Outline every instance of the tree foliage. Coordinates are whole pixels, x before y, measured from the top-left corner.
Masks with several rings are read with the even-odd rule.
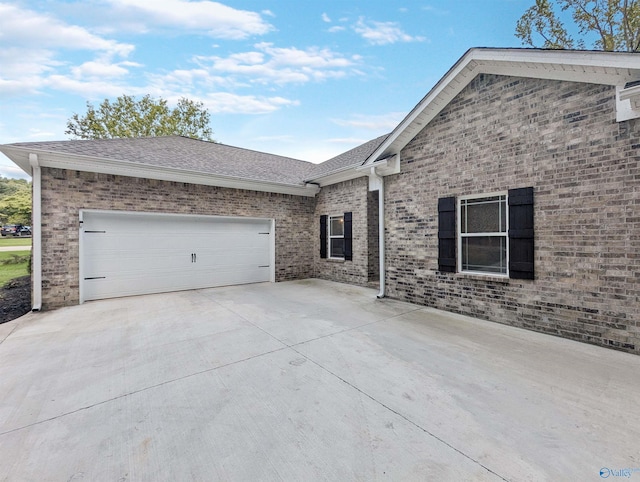
[[[201,102],[196,102],[183,97],[179,100],[176,107],[171,110],[166,100],[161,98],[155,99],[147,95],[138,100],[133,96],[124,95],[119,97],[113,102],[106,98],[97,108],[87,101],[87,113],[82,116],[76,113],[67,121],[67,128],[65,132],[76,138],[85,139],[148,137],[176,135],[205,140],[212,140],[212,131],[210,125],[210,115]]]
[[[0,178],[0,224],[31,224],[32,206],[31,184],[25,180]]]
[[[636,52],[640,51],[640,0],[555,0],[535,0],[535,4],[528,9],[517,22],[515,36],[520,38],[523,44],[529,46],[556,49],[588,48],[585,38],[594,38],[591,48],[598,50]],[[557,7],[562,12],[568,12],[576,26],[581,37],[577,41],[572,38],[557,14]]]

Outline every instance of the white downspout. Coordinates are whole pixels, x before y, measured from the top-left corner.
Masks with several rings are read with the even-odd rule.
[[[32,303],[32,311],[40,311],[42,306],[42,248],[41,225],[41,169],[36,154],[30,153],[29,160],[32,170],[32,267],[32,286],[33,290]]]
[[[378,201],[379,217],[379,269],[380,282],[379,280],[380,290],[376,298],[380,299],[385,297],[385,280],[386,276],[385,267],[385,227],[384,204],[384,178],[376,173],[376,167],[371,167],[371,174],[377,181],[379,188],[379,197]]]

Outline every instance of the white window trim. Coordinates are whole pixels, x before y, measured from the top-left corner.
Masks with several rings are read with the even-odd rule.
[[[331,247],[331,239],[344,239],[344,214],[337,214],[328,216],[327,237],[327,241],[328,245],[327,247],[328,259],[341,260],[345,260],[344,256],[332,256]],[[332,218],[343,218],[343,234],[339,236],[331,234],[331,222]]]
[[[456,202],[457,232],[457,271],[462,274],[473,275],[491,276],[498,278],[509,278],[509,238],[508,234],[509,228],[509,204],[507,191],[501,191],[499,192],[484,193],[469,195],[459,196]],[[505,233],[474,233],[470,234],[462,233],[462,219],[461,212],[462,202],[466,200],[498,196],[505,196]],[[505,258],[506,268],[506,273],[500,273],[470,270],[462,270],[463,262],[462,239],[474,237],[488,237],[504,237],[506,241],[506,254]]]

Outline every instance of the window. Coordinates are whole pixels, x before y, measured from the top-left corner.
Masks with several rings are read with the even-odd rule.
[[[342,259],[346,261],[353,261],[352,212],[346,212],[341,216],[336,216],[320,215],[320,259],[330,258],[337,259]]]
[[[459,264],[461,272],[474,272],[507,275],[508,232],[507,225],[507,194],[499,194],[482,197],[462,197],[459,202]]]
[[[512,188],[506,193],[479,196],[445,197],[438,199],[438,271],[445,273],[482,273],[503,276],[508,274],[509,278],[535,280],[534,191],[534,187]]]
[[[344,240],[344,216],[329,216],[329,258],[344,258],[345,245]]]

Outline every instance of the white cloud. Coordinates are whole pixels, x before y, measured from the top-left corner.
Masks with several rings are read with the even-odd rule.
[[[322,13],[322,20],[327,23],[331,23],[331,19],[330,18],[326,13]]]
[[[20,168],[3,155],[0,153],[0,177],[12,178],[25,179],[31,179],[31,176],[27,174]]]
[[[423,6],[422,9],[424,11],[430,12],[436,15],[443,16],[449,15],[451,13],[447,10],[446,10],[434,7],[430,5],[426,5],[428,6]]]
[[[74,77],[80,79],[90,79],[97,80],[107,78],[112,78],[123,77],[130,73],[126,67],[139,67],[139,64],[132,62],[126,62],[112,63],[105,59],[102,60],[90,61],[84,63],[71,69],[71,71]]]
[[[259,97],[251,95],[245,96],[222,92],[208,94],[205,98],[200,99],[205,105],[211,113],[253,114],[263,114],[275,111],[283,107],[299,105],[299,102],[281,97]]]
[[[218,76],[213,74],[204,68],[190,69],[192,70],[182,69],[175,70],[165,74],[153,74],[149,75],[149,88],[158,93],[167,92],[177,92],[186,91],[193,92],[199,90],[211,91],[213,89],[228,88],[234,88],[240,86],[227,76]]]
[[[0,4],[0,44],[8,45],[0,50],[0,96],[25,95],[37,93],[48,84],[47,77],[66,65],[63,61],[58,60],[59,50],[89,51],[100,59],[74,68],[76,77],[93,71],[95,76],[99,76],[102,63],[101,74],[123,74],[124,67],[135,65],[129,62],[111,63],[111,59],[115,57],[126,58],[134,49],[133,45],[104,38],[94,34],[82,27],[67,24],[48,15],[6,4]]]
[[[412,36],[403,31],[397,22],[388,22],[366,21],[361,17],[353,27],[354,31],[371,44],[376,45],[380,45],[393,44],[399,42],[421,42],[426,41],[426,37],[416,36]]]
[[[386,114],[374,115],[354,115],[349,119],[331,119],[335,124],[346,127],[351,127],[360,128],[373,131],[382,132],[390,132],[403,120],[407,113],[399,112],[391,112]]]
[[[49,16],[7,4],[0,4],[0,42],[6,45],[22,48],[34,48],[42,50],[50,50],[56,48],[60,48],[76,50],[89,50],[105,52],[114,55],[125,57],[135,49],[133,45],[118,42],[100,37],[79,26],[69,25]]]
[[[274,29],[272,25],[264,21],[259,13],[231,8],[218,2],[208,1],[162,0],[156,0],[152,2],[147,0],[109,0],[112,5],[123,11],[125,15],[130,16],[135,13],[138,21],[148,26],[154,26],[187,29],[192,32],[203,32],[215,38],[234,39],[243,39],[256,35],[262,35]],[[263,15],[274,15],[268,11],[263,11]]]
[[[331,27],[327,30],[331,33],[334,33],[344,31],[346,30],[346,27],[342,26],[334,26],[332,27]]]
[[[372,139],[367,139],[350,137],[348,138],[335,138],[329,139],[326,141],[335,144],[344,144],[352,146],[357,146],[363,144]]]
[[[81,96],[86,99],[95,100],[107,97],[116,97],[124,94],[133,95],[143,94],[147,93],[145,88],[133,88],[126,85],[113,82],[113,80],[83,80],[62,75],[52,75],[43,81],[43,85],[52,89]]]
[[[256,51],[232,54],[227,57],[199,57],[195,59],[201,67],[208,70],[213,74],[234,76],[239,83],[244,79],[251,83],[274,84],[303,83],[311,81],[320,81],[332,78],[341,78],[351,74],[357,74],[356,66],[360,64],[362,57],[355,55],[347,57],[327,49],[312,47],[304,50],[293,47],[287,48],[274,47],[273,44],[264,42],[255,45]]]

